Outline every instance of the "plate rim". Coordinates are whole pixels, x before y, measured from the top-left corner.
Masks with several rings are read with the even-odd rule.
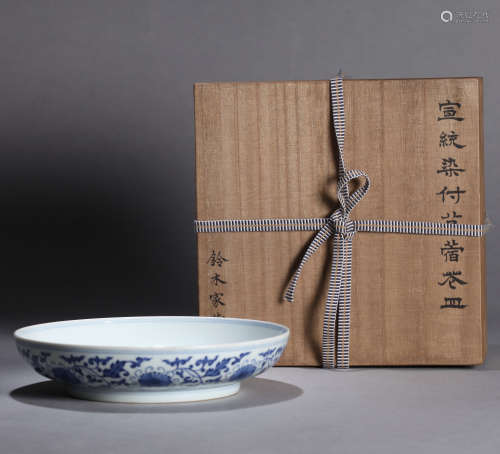
[[[290,331],[287,326],[273,322],[260,320],[229,317],[185,316],[129,316],[127,317],[105,317],[65,320],[29,325],[15,330],[13,334],[16,343],[41,349],[46,348],[53,350],[98,353],[106,352],[118,354],[138,353],[143,354],[165,354],[200,353],[218,351],[222,352],[240,350],[244,348],[255,348],[287,343]],[[166,345],[136,346],[120,346],[90,345],[82,343],[52,342],[28,339],[22,336],[28,331],[42,329],[57,325],[90,324],[97,323],[101,324],[121,322],[148,321],[160,322],[166,320],[178,320],[211,323],[236,323],[277,327],[281,332],[275,335],[252,340],[227,343],[171,346]]]

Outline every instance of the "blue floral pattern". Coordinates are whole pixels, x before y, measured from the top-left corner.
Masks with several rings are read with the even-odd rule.
[[[253,375],[256,369],[255,365],[250,364],[241,367],[230,377],[230,381],[242,380],[243,379],[249,377]]]
[[[250,351],[226,354],[176,356],[162,358],[158,355],[148,356],[106,355],[65,353],[56,351],[41,351],[18,345],[19,351],[38,373],[68,385],[95,387],[129,387],[140,388],[190,386],[238,381],[259,374],[276,363],[284,350],[284,345],[272,347],[264,351]]]
[[[141,386],[149,387],[164,386],[169,386],[172,382],[170,375],[164,373],[158,372],[147,372],[139,377],[138,381]]]

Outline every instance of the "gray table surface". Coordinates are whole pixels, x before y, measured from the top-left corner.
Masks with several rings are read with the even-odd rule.
[[[239,395],[219,400],[186,404],[129,405],[88,402],[67,397],[60,386],[44,379],[29,368],[18,355],[9,336],[0,335],[0,454],[67,453],[221,453],[230,452],[253,453],[312,453],[321,451],[340,453],[382,452],[407,453],[500,453],[500,345],[490,345],[487,361],[483,366],[468,368],[363,368],[343,372],[309,368],[274,368],[258,377],[245,381]]]

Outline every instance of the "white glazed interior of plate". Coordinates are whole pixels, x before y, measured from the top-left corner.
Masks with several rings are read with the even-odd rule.
[[[42,324],[27,327],[16,331],[16,337],[28,341],[53,343],[52,344],[117,347],[152,348],[173,348],[230,344],[262,340],[285,334],[288,329],[280,325],[257,321],[236,319],[223,319],[196,317],[126,317],[124,318],[79,320]]]

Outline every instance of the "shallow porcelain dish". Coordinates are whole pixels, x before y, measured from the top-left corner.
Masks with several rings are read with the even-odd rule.
[[[143,403],[192,401],[224,397],[238,392],[241,380],[259,374],[276,363],[280,357],[287,343],[289,332],[287,327],[273,323],[246,319],[203,317],[177,317],[158,316],[144,317],[104,318],[66,321],[34,325],[19,329],[14,334],[18,350],[36,371],[45,376],[65,384],[69,393],[76,397],[98,401]]]

